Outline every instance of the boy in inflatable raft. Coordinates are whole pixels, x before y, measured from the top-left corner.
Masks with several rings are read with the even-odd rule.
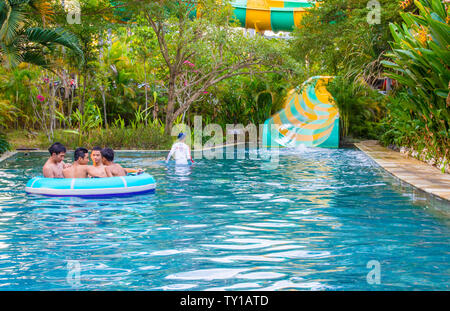
[[[93,162],[93,170],[99,175],[101,175],[101,177],[107,177],[106,174],[105,166],[103,164],[102,160],[102,156],[101,152],[102,148],[97,146],[93,148],[91,152],[91,158]]]
[[[127,170],[126,170],[119,164],[113,162],[114,160],[114,151],[110,148],[103,148],[101,151],[102,163],[112,175],[113,176],[126,176],[127,174]]]
[[[114,151],[109,148],[94,147],[91,155],[94,165],[89,167],[89,151],[85,148],[76,148],[74,155],[74,164],[68,164],[64,163],[66,148],[61,144],[57,142],[52,145],[49,149],[50,157],[45,164],[43,168],[43,175],[47,178],[83,178],[92,177],[97,178],[121,176],[125,176],[129,173],[135,173],[139,174],[145,172],[141,169],[130,169],[124,168],[120,165],[114,162]]]
[[[114,162],[114,151],[110,148],[104,148],[100,150],[102,165],[111,173],[113,177],[120,176],[125,176],[131,173],[135,173],[140,174],[144,172],[144,170],[140,169],[123,168],[121,165]],[[96,165],[97,160],[94,160],[94,165]]]
[[[77,148],[74,153],[74,161],[72,166],[63,169],[63,174],[64,178],[83,178],[94,177],[98,178],[105,177],[112,177],[113,175],[107,167],[102,167],[100,168],[88,165],[89,161],[89,151],[85,148]]]
[[[50,154],[50,156],[43,167],[43,173],[44,177],[49,178],[64,178],[63,173],[63,169],[70,167],[70,164],[64,163],[65,153],[66,155],[66,150],[65,146],[58,142],[53,143],[48,150]]]

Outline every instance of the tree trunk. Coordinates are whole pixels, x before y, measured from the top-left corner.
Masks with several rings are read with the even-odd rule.
[[[69,126],[72,127],[71,114],[72,116],[73,105],[75,89],[75,87],[71,87],[70,98],[69,106],[68,110],[68,114]]]
[[[146,117],[148,114],[148,110],[147,112],[148,106],[148,96],[147,83],[147,79],[146,62],[146,56],[144,56],[144,77],[145,99],[145,105]],[[145,123],[146,127],[148,125],[147,120],[147,116],[145,119]]]
[[[170,135],[171,133],[172,126],[174,121],[173,114],[173,108],[175,101],[173,97],[171,100],[169,98],[166,115],[165,133],[166,135]],[[170,111],[169,108],[169,107],[171,107]]]
[[[102,86],[101,90],[103,106],[104,118],[104,122],[106,130],[108,128],[107,113],[106,109],[106,105],[105,90],[103,86]]]
[[[79,105],[79,109],[81,114],[84,115],[85,101],[86,88],[87,82],[87,75],[86,71],[83,75],[83,89],[81,99]]]
[[[155,121],[158,117],[158,104],[156,100],[155,100],[154,104],[153,113],[153,118]]]
[[[54,130],[56,126],[56,116],[55,118],[56,105],[55,101],[56,91],[54,79],[51,79],[51,84],[52,86],[49,93],[50,95],[49,115],[50,127],[50,135],[52,141],[54,138]]]
[[[173,115],[175,106],[176,99],[175,94],[175,75],[171,73],[169,80],[168,100],[166,112],[165,134],[170,135],[174,119]]]

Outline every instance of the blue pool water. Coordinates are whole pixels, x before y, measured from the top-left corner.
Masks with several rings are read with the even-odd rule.
[[[0,290],[419,290],[448,290],[450,277],[450,207],[448,203],[426,196],[393,178],[360,151],[354,150],[299,149],[281,151],[277,170],[262,169],[263,160],[198,160],[194,166],[182,168],[157,164],[151,161],[152,153],[118,153],[118,162],[130,167],[144,167],[158,181],[156,193],[125,198],[98,199],[54,198],[26,195],[23,190],[27,180],[39,174],[47,155],[41,153],[26,155],[20,154],[0,163]],[[380,284],[369,284],[367,276],[374,266],[366,267],[369,261],[379,262]]]

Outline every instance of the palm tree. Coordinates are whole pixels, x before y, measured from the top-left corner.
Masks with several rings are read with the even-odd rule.
[[[77,38],[72,34],[60,28],[51,29],[46,27],[47,21],[51,21],[52,12],[50,2],[43,0],[0,0],[0,63],[7,68],[14,68],[23,62],[40,66],[51,70],[51,62],[48,56],[58,45],[63,46],[75,52],[80,58],[83,63],[84,60],[83,53],[79,46]],[[10,147],[4,134],[0,133],[0,153],[7,151]],[[39,27],[38,17],[42,22],[43,27]]]
[[[14,68],[22,62],[30,63],[47,68],[50,68],[51,63],[47,56],[58,45],[63,46],[75,52],[83,60],[83,54],[78,44],[78,39],[72,34],[60,28],[45,28],[46,20],[51,20],[51,7],[48,1],[40,0],[0,0],[0,60],[3,66],[10,68]],[[44,27],[39,27],[37,22],[33,20],[31,15],[40,17],[43,22]]]

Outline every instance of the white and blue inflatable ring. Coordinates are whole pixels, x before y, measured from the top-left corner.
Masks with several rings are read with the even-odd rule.
[[[75,178],[71,179],[53,178],[36,177],[29,180],[24,191],[31,194],[37,194],[49,196],[65,196],[88,197],[111,196],[131,195],[145,193],[154,192],[156,188],[156,183],[154,179],[151,175],[145,173],[143,174],[120,177],[98,178]]]

